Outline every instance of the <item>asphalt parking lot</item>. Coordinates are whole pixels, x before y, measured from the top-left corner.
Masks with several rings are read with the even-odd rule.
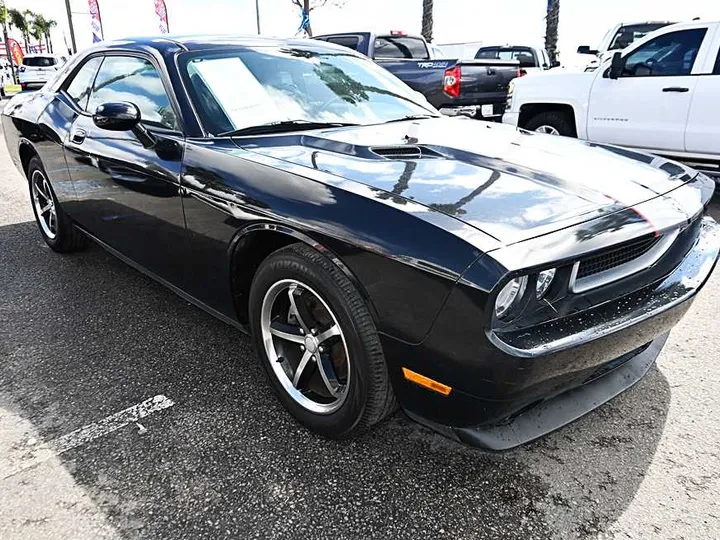
[[[494,454],[463,447],[415,424],[399,413],[361,440],[340,443],[323,440],[296,425],[273,398],[247,338],[95,247],[82,254],[59,256],[45,246],[32,219],[26,184],[11,164],[2,141],[0,151],[0,539],[351,538],[465,538],[494,539],[651,538],[684,539],[718,538],[720,529],[720,324],[717,312],[720,272],[716,273],[671,337],[655,368],[637,386],[594,413],[540,441],[510,452]],[[712,211],[720,218],[720,203]]]

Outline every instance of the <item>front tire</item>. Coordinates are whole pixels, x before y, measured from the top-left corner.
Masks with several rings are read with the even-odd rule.
[[[322,435],[332,438],[350,438],[361,434],[390,414],[396,407],[381,346],[374,323],[362,298],[345,274],[325,256],[305,244],[295,244],[276,251],[263,262],[254,277],[250,293],[250,322],[254,345],[273,389],[284,406],[301,424]]]
[[[573,137],[577,137],[574,121],[570,114],[562,111],[545,111],[532,116],[526,123],[524,127],[528,130],[546,134]]]
[[[28,176],[31,202],[37,225],[45,242],[56,252],[65,253],[83,250],[87,247],[89,240],[82,232],[75,228],[70,219],[63,210],[58,201],[39,157],[35,156],[29,160],[27,172]]]

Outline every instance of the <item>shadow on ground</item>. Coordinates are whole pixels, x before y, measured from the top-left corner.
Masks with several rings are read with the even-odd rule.
[[[126,538],[445,538],[567,538],[592,536],[607,529],[632,500],[660,440],[670,400],[669,384],[656,368],[637,387],[573,425],[524,448],[495,455],[460,446],[411,422],[399,413],[360,440],[340,443],[323,440],[296,425],[273,398],[247,338],[95,247],[82,254],[58,256],[43,244],[32,222],[0,227],[0,395],[12,403],[13,412],[32,423],[42,439],[49,440],[160,393],[170,397],[177,405],[143,420],[144,434],[132,425],[63,454],[62,461],[77,483],[89,493],[112,525]]]

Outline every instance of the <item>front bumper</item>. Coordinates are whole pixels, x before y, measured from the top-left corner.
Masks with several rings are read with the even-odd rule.
[[[503,114],[502,123],[508,124],[517,127],[519,122],[519,112],[507,111]]]
[[[454,388],[448,397],[439,395],[402,380],[391,361],[390,370],[398,400],[410,416],[431,427],[466,443],[498,450],[522,444],[557,429],[594,409],[634,384],[646,373],[659,353],[669,332],[688,310],[695,296],[708,279],[716,263],[720,249],[720,228],[711,218],[705,218],[691,247],[679,264],[663,278],[642,288],[642,294],[625,296],[591,309],[579,317],[558,320],[563,333],[537,347],[529,347],[543,330],[526,333],[525,339],[512,345],[498,343],[477,331],[477,322],[467,315],[484,301],[470,289],[456,287],[425,341],[411,351],[392,343],[383,343],[394,359],[400,354],[403,366]]]

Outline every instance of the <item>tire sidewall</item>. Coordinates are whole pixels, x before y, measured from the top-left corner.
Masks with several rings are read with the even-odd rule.
[[[342,291],[334,277],[322,267],[296,253],[286,251],[281,256],[271,255],[260,268],[253,279],[249,301],[250,325],[254,346],[273,389],[282,403],[296,419],[311,429],[329,437],[341,438],[353,430],[361,420],[367,402],[369,373],[365,359],[369,352],[364,344],[347,303],[343,300]],[[345,401],[339,409],[329,414],[319,414],[309,411],[296,402],[285,390],[279,381],[266,354],[260,327],[260,314],[263,300],[268,289],[275,283],[283,279],[294,279],[312,288],[328,305],[337,319],[343,332],[350,357],[350,386]]]
[[[560,136],[572,137],[576,136],[572,128],[566,115],[562,113],[546,112],[545,113],[541,113],[530,119],[527,124],[527,129],[534,132],[539,127],[545,125],[550,126],[556,129]]]
[[[65,229],[65,217],[62,212],[60,206],[42,162],[39,157],[35,156],[29,162],[27,172],[31,206],[33,211],[38,228],[45,242],[52,248],[57,248],[62,242]],[[56,211],[57,217],[56,231],[55,238],[48,237],[40,224],[40,218],[35,207],[32,189],[33,189],[33,175],[35,171],[40,171],[47,181]]]

